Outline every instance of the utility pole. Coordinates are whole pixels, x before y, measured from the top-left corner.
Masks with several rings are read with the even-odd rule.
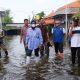
[[[2,17],[0,15],[0,28],[2,31]]]
[[[68,26],[68,4],[66,4],[65,16],[65,20],[66,26],[65,25],[66,33],[66,48],[68,44],[67,43],[67,38],[68,34],[67,36]],[[65,1],[66,1],[67,0],[65,0]]]
[[[31,20],[29,15],[28,18],[30,24],[30,20]]]
[[[34,15],[35,17],[33,10],[32,12],[32,19],[34,19]]]

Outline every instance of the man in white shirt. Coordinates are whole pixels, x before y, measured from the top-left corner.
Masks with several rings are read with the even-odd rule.
[[[71,36],[71,55],[72,61],[72,65],[75,65],[75,61],[76,57],[77,54],[78,61],[78,65],[80,68],[80,31],[79,20],[74,20],[73,25],[70,30],[69,32],[69,36]]]

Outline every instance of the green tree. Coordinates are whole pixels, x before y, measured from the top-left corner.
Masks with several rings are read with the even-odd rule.
[[[3,23],[12,23],[13,21],[11,16],[10,15],[10,10],[6,10],[5,13],[5,15],[2,20],[3,20]]]
[[[80,9],[79,12],[76,13],[73,17],[74,19],[74,17],[79,19],[80,22]]]
[[[80,6],[78,12],[72,17],[75,18],[73,17],[79,18],[79,22],[80,20]],[[80,4],[80,0],[76,0],[79,2]]]
[[[35,14],[37,15],[41,16],[39,17],[41,18],[45,16],[45,14],[43,10],[42,12]]]

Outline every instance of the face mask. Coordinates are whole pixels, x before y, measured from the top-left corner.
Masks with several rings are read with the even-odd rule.
[[[36,25],[34,24],[32,24],[32,27],[36,27]]]

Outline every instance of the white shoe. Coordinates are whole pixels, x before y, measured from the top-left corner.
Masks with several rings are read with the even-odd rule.
[[[35,60],[36,63],[38,63],[40,59],[38,58],[40,57],[36,57]]]
[[[29,64],[30,62],[30,57],[28,55],[26,58],[26,64]]]

